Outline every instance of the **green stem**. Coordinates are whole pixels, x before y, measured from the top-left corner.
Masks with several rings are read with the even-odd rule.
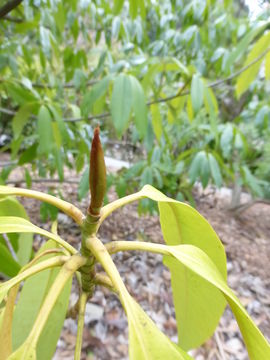
[[[93,255],[86,245],[86,241],[88,237],[96,234],[99,221],[99,216],[97,216],[87,213],[87,215],[82,226],[82,240],[81,253],[87,260],[84,266],[80,270],[81,276],[82,290],[87,293],[90,298],[94,291],[95,285],[93,280],[95,276],[95,259]]]
[[[100,263],[103,267],[110,279],[114,288],[119,296],[122,303],[125,304],[126,298],[124,295],[129,295],[127,290],[117,269],[109,253],[106,248],[100,240],[94,236],[90,236],[86,241],[86,246]]]
[[[37,264],[32,266],[8,281],[2,284],[0,284],[0,296],[1,298],[1,293],[3,290],[3,292],[7,291],[14,286],[24,280],[33,275],[49,268],[58,267],[62,265],[67,261],[68,261],[70,257],[66,256],[58,256],[42,261],[41,262]]]
[[[107,250],[110,254],[116,253],[122,251],[136,251],[134,250],[144,251],[161,254],[166,255],[171,255],[171,254],[169,250],[169,246],[161,244],[147,243],[149,242],[133,241],[132,242],[126,241],[114,241],[105,245]]]
[[[35,322],[29,335],[26,341],[29,346],[35,346],[37,343],[43,329],[48,319],[50,313],[57,299],[61,293],[66,283],[75,272],[82,266],[83,266],[86,260],[79,255],[74,255],[65,263],[56,278],[53,284],[50,289],[48,294],[40,310]]]
[[[79,305],[78,324],[77,332],[76,345],[75,349],[74,360],[80,360],[81,356],[82,341],[83,335],[84,322],[86,305],[87,304],[88,294],[84,292],[83,291],[80,297]]]

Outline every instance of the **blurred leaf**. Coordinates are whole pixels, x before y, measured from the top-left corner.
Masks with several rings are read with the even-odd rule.
[[[270,80],[270,50],[266,56],[265,67],[265,76],[267,80]]]
[[[202,106],[204,97],[204,85],[202,80],[198,74],[194,74],[192,79],[191,86],[191,95],[192,107],[194,111],[195,114],[199,111]]]
[[[12,125],[14,137],[17,138],[20,136],[23,129],[26,124],[29,120],[30,116],[32,112],[33,104],[29,103],[20,108],[14,117],[12,121]]]
[[[87,165],[81,177],[81,178],[78,189],[78,194],[79,200],[81,200],[86,197],[87,194],[89,190],[89,166]]]
[[[145,97],[143,89],[141,85],[138,80],[134,77],[130,75],[130,81],[132,90],[132,105],[135,117],[135,124],[138,131],[141,137],[143,137],[146,135],[147,127],[147,111]]]
[[[261,66],[263,59],[262,57],[261,59],[247,69],[238,76],[236,84],[236,93],[238,98],[248,89],[250,84],[253,82],[257,75]],[[270,32],[268,32],[259,39],[255,44],[249,54],[244,64],[244,67],[250,64],[251,63],[261,55],[270,45]]]
[[[211,174],[217,187],[221,187],[222,183],[222,178],[220,170],[218,163],[215,158],[211,153],[208,154],[210,167],[211,173]]]
[[[124,74],[119,74],[115,80],[112,94],[111,99],[111,105],[112,119],[118,135],[120,137],[126,129],[128,125],[129,118],[132,104],[132,88],[129,76]]]
[[[53,137],[52,122],[51,118],[50,113],[46,106],[42,105],[40,108],[38,115],[37,129],[39,138],[39,143],[38,150],[39,154],[43,155],[44,154],[48,155],[52,149],[53,147],[54,142]]]
[[[248,47],[248,46],[252,41],[255,38],[264,31],[264,30],[268,24],[269,23],[265,23],[262,25],[254,28],[249,31],[238,44],[236,48],[232,51],[226,62],[225,69],[227,73],[234,62],[235,63],[244,53]]]
[[[150,108],[152,116],[152,124],[153,130],[158,141],[159,143],[163,132],[162,121],[161,113],[160,112],[159,105],[157,104],[152,104]]]
[[[111,77],[107,76],[103,78],[103,79],[93,86],[91,90],[85,94],[82,103],[82,112],[85,117],[87,117],[93,110],[93,106],[96,101],[105,94],[108,88]]]

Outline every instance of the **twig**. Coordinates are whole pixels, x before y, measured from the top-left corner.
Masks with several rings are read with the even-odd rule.
[[[212,88],[217,87],[222,84],[228,82],[239,75],[244,72],[256,63],[260,61],[270,50],[268,47],[260,56],[255,59],[249,64],[232,74],[226,78],[218,80],[207,85],[208,88]],[[149,101],[147,102],[147,106],[158,103],[167,102],[179,97],[185,96],[189,94],[191,90],[183,91],[186,86],[190,83],[188,81],[176,94],[167,97]],[[78,122],[84,120],[89,120],[100,119],[105,118],[111,116],[111,112],[107,112],[97,115],[91,115],[87,117],[71,118],[63,118],[63,121],[68,122]],[[4,113],[15,116],[16,112],[4,108],[0,108],[0,112]],[[31,118],[37,119],[36,115],[31,115]]]
[[[18,6],[20,5],[20,3],[24,0],[10,0],[12,1],[8,1],[5,5],[0,8],[0,18],[3,18],[10,12]]]
[[[241,213],[254,205],[260,203],[270,206],[270,200],[264,199],[254,199],[256,200],[252,200],[243,204],[238,205],[234,207],[229,208],[229,210],[238,214]]]
[[[22,18],[18,18],[12,17],[8,15],[5,16],[1,19],[16,23],[21,23],[25,20]]]
[[[226,356],[224,352],[223,348],[218,332],[214,332],[216,333],[214,334],[217,345],[221,358],[221,360],[226,360]]]
[[[78,184],[79,182],[79,180],[65,180],[61,181],[60,179],[51,179],[43,178],[45,179],[40,178],[38,179],[32,179],[31,181],[34,183],[61,183]],[[18,180],[8,180],[7,179],[6,184],[12,184],[16,185],[22,183],[26,183],[26,181],[25,179],[22,179]]]

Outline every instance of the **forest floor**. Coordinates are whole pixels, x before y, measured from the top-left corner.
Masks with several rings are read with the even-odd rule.
[[[237,216],[228,210],[229,198],[209,189],[203,191],[198,188],[194,192],[197,209],[211,224],[219,236],[225,247],[227,256],[228,282],[265,336],[270,340],[270,208],[267,204],[255,204]],[[177,331],[170,287],[170,273],[163,265],[161,255],[131,252],[114,254],[114,260],[128,289],[162,331],[166,333],[173,341],[177,342]],[[128,341],[127,320],[117,297],[104,288],[97,287],[95,294],[87,306],[86,323],[83,336],[82,360],[124,360],[128,358]],[[100,230],[100,236],[103,242],[107,242],[115,240],[142,240],[163,243],[162,236],[157,216],[139,216],[137,210],[137,204],[131,204],[122,209],[118,210],[105,221]],[[244,360],[248,359],[236,322],[228,306],[215,333],[201,348],[189,353],[197,360]],[[73,359],[76,336],[76,320],[66,319],[54,360]],[[58,218],[60,235],[73,245],[78,247],[80,242],[80,235],[78,227],[67,216],[60,214]],[[39,203],[31,199],[21,199],[32,222],[49,230],[50,223],[42,224],[39,213]],[[76,198],[77,184],[64,184],[61,191],[67,201],[72,201],[84,211],[87,206],[86,200],[79,204]],[[50,184],[33,183],[33,189],[47,191]],[[72,304],[77,301],[76,288],[74,283],[71,299]],[[36,237],[34,246],[39,247],[42,241],[41,237]],[[17,172],[11,175],[11,179],[23,178]],[[115,199],[116,195],[112,190],[109,195],[110,200]],[[76,174],[69,174],[69,179]]]

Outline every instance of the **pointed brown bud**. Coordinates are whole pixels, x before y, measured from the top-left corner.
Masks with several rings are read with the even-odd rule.
[[[92,145],[90,155],[90,165],[89,182],[91,197],[90,207],[89,205],[88,212],[92,215],[97,216],[100,214],[100,210],[103,204],[103,200],[106,192],[106,168],[104,159],[104,155],[102,147],[99,136],[100,129],[97,126],[94,131],[94,136],[92,141]]]

